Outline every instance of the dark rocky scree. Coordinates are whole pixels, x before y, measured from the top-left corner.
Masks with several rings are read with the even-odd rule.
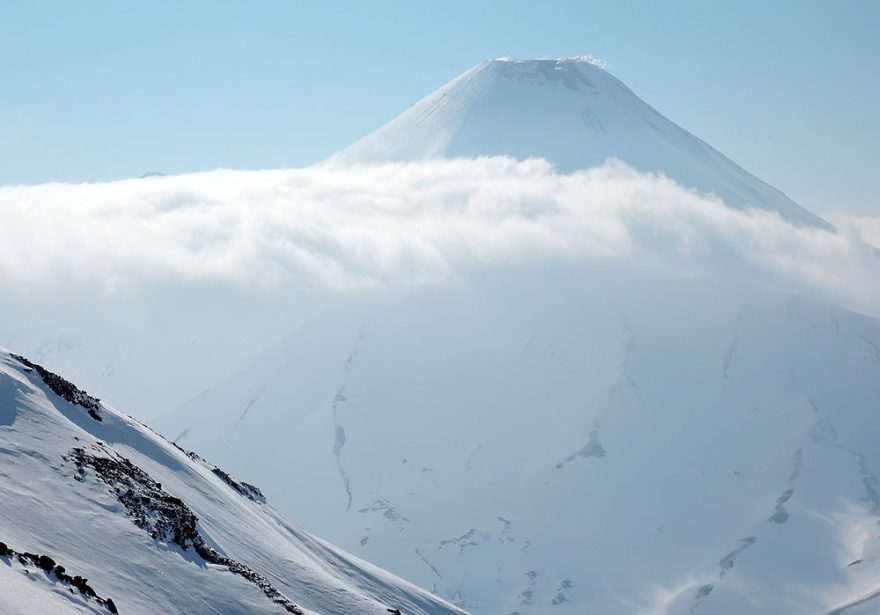
[[[158,436],[167,441],[194,461],[196,461],[210,468],[213,473],[239,494],[257,503],[265,503],[266,499],[259,488],[244,481],[237,480],[229,474],[218,467],[212,464],[197,454],[182,447],[175,442],[171,442],[161,435],[150,429]]]
[[[76,464],[78,473],[77,480],[84,481],[87,466],[91,467],[102,481],[111,487],[118,500],[123,504],[136,525],[150,534],[154,539],[175,544],[187,551],[191,546],[197,554],[209,563],[225,566],[229,571],[242,577],[259,587],[267,597],[290,613],[303,615],[303,611],[274,587],[265,576],[243,564],[221,554],[208,545],[200,535],[197,526],[197,518],[183,501],[169,494],[146,473],[127,459],[117,454],[116,458],[100,457],[87,453],[81,448],[74,448],[66,459]]]
[[[266,501],[261,491],[255,486],[243,481],[239,481],[235,479],[227,473],[218,467],[214,466],[212,472],[220,478],[232,488],[240,494],[253,501],[263,503]]]
[[[86,408],[90,417],[101,423],[102,419],[98,412],[100,405],[100,400],[90,395],[62,377],[30,361],[23,356],[12,354],[13,358],[26,367],[36,371],[46,385],[56,394],[70,403]]]
[[[44,571],[49,578],[54,577],[57,581],[76,589],[84,596],[94,600],[99,604],[103,606],[112,614],[118,614],[118,611],[112,599],[99,597],[93,588],[88,584],[88,580],[80,576],[72,576],[68,574],[63,566],[57,564],[51,557],[27,552],[18,552],[10,548],[4,543],[0,541],[0,557],[9,559],[16,558],[24,566],[32,565]]]

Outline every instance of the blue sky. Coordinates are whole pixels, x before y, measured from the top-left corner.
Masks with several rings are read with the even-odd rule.
[[[880,158],[880,78],[880,3],[870,0],[741,2],[562,2],[357,2],[153,0],[149,2],[0,0],[0,184],[102,180],[135,176],[154,170],[171,173],[218,168],[267,168],[296,166],[318,161],[384,123],[424,95],[481,60],[494,57],[554,57],[590,53],[607,61],[609,70],[655,108],[812,210],[880,214],[874,179]]]

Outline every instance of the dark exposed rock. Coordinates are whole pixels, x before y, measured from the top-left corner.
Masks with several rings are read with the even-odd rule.
[[[258,487],[243,481],[238,480],[220,468],[212,464],[197,454],[182,447],[175,442],[169,442],[176,448],[185,454],[191,459],[210,467],[212,472],[242,496],[259,503],[266,503],[266,498]],[[167,441],[161,434],[156,434],[160,437]]]
[[[194,452],[186,449],[174,442],[169,441],[173,446],[185,454],[192,459],[196,461],[204,461],[204,459]],[[158,435],[167,441],[161,434],[156,434]]]
[[[706,597],[710,595],[710,594],[715,587],[711,584],[705,584],[698,588],[696,595],[696,599],[701,599]]]
[[[100,400],[90,395],[62,377],[29,360],[22,356],[13,354],[13,358],[23,365],[36,371],[47,386],[57,395],[70,403],[86,408],[90,417],[99,422],[103,419],[99,414]]]
[[[207,544],[201,536],[197,527],[197,518],[182,500],[164,491],[156,481],[129,460],[117,454],[115,458],[97,456],[87,453],[81,448],[73,448],[70,456],[80,472],[84,473],[86,467],[91,467],[102,481],[111,487],[113,493],[124,506],[136,525],[147,532],[156,540],[173,543],[188,551],[190,547],[207,562],[225,567],[232,573],[242,577],[259,587],[268,598],[288,612],[297,615],[303,615],[303,611],[273,586],[264,575],[239,562],[221,554]]]
[[[127,459],[122,457],[112,458],[89,455],[82,448],[73,448],[72,455],[80,474],[84,473],[86,466],[91,466],[102,480],[112,487],[118,500],[123,504],[136,525],[150,534],[154,539],[171,542],[180,545],[185,551],[197,535],[195,527],[196,517],[179,499],[163,491],[160,485]]]
[[[78,575],[72,577],[67,574],[64,567],[55,563],[54,559],[47,555],[33,553],[25,551],[19,552],[9,548],[5,543],[0,542],[0,557],[15,557],[24,566],[32,565],[44,571],[49,578],[53,577],[59,582],[74,588],[78,590],[80,594],[95,601],[106,608],[109,612],[118,615],[118,611],[112,599],[99,597],[92,587],[88,584],[88,580]]]
[[[237,492],[250,500],[260,502],[265,502],[265,498],[262,493],[257,487],[243,481],[238,481],[220,468],[215,466],[211,471]]]
[[[95,597],[95,593],[93,589],[88,585],[88,581],[87,579],[77,575],[70,581],[70,584],[79,589],[82,594],[92,597]]]

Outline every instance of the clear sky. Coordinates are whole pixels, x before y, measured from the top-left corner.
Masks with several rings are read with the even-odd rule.
[[[655,108],[804,205],[820,212],[835,210],[880,214],[875,182],[880,161],[880,2],[873,0],[678,1],[524,2],[433,1],[425,2],[251,0],[47,1],[0,0],[0,184],[102,180],[137,176],[149,171],[172,173],[218,168],[268,168],[304,165],[323,159],[396,115],[424,95],[483,59],[497,57],[556,57],[590,53],[607,61],[607,68]]]

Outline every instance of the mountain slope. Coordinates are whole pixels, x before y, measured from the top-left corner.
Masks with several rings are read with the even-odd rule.
[[[644,172],[661,172],[682,185],[718,195],[730,206],[740,209],[754,207],[778,212],[785,218],[799,224],[829,228],[828,224],[772,187],[753,176],[701,140],[666,119],[588,57],[563,59],[517,61],[504,59],[484,61],[432,93],[387,124],[331,158],[340,163],[416,160],[443,157],[472,157],[488,155],[508,155],[518,158],[543,157],[565,172],[595,166],[615,157]]]
[[[241,374],[157,422],[157,427],[182,443],[209,451],[243,475],[264,477],[270,497],[311,529],[477,613],[827,613],[880,589],[880,482],[880,456],[874,441],[880,427],[880,322],[830,306],[720,279],[682,278],[607,266],[555,266],[473,271],[457,286],[416,290],[370,301],[345,302],[290,337]],[[313,497],[307,503],[290,496],[290,485],[306,484]],[[283,446],[292,433],[298,438],[295,450]],[[313,461],[307,469],[295,462],[303,454]]]
[[[692,236],[720,266],[698,275],[687,262],[677,274],[658,264],[530,259],[461,264],[453,282],[342,298],[236,375],[154,423],[177,442],[204,450],[245,476],[262,476],[271,498],[309,528],[478,614],[799,613],[820,615],[880,608],[880,477],[880,459],[873,441],[880,425],[880,322],[825,303],[776,291],[738,271],[736,255],[709,236]],[[829,226],[657,113],[617,80],[586,59],[482,63],[429,96],[393,121],[331,159],[330,164],[502,155],[545,158],[566,172],[618,158],[643,171],[660,171],[685,186],[715,193],[736,210],[755,207],[777,213],[795,226]],[[290,499],[290,484],[307,484],[315,497],[307,503]],[[663,242],[664,230],[647,224],[643,232]],[[295,452],[284,444],[294,432],[300,438]],[[313,462],[305,469],[294,462],[303,453]]]
[[[345,553],[291,525],[267,503],[257,488],[239,481],[197,456],[170,444],[155,433],[24,358],[0,350],[0,474],[3,486],[0,510],[0,578],[3,588],[0,604],[4,613],[255,613],[358,613],[372,615],[397,606],[405,613],[448,614],[461,612],[415,587]],[[296,498],[309,499],[304,490]]]

